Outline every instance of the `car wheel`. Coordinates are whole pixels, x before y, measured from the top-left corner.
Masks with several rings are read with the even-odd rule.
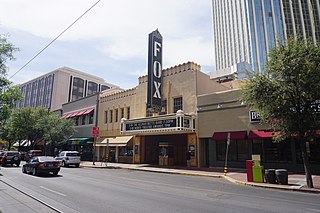
[[[67,163],[66,165],[65,161],[62,161],[62,167],[67,167]]]
[[[32,171],[32,175],[36,176],[37,175],[37,171],[36,168],[33,168]]]
[[[78,168],[79,166],[79,164],[75,164],[75,167]]]
[[[22,173],[27,173],[26,170],[25,166],[23,166],[22,169]]]
[[[18,168],[20,164],[20,162],[17,162],[16,165]]]
[[[59,173],[56,171],[54,173],[53,171],[53,176],[55,176]]]

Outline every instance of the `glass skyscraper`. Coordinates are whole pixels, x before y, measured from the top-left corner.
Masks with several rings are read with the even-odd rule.
[[[259,72],[263,72],[267,59],[267,54],[276,44],[277,40],[283,41],[290,36],[312,39],[315,43],[320,41],[320,34],[319,30],[320,22],[320,7],[319,0],[212,0],[213,14],[213,25],[215,52],[216,71],[211,74],[211,78],[216,79],[241,78],[245,76],[244,70]]]

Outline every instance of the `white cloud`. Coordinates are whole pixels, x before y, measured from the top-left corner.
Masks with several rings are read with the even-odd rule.
[[[50,68],[56,64],[56,68],[67,65],[79,66],[82,70],[90,72],[91,67],[83,67],[83,62],[91,58],[85,53],[89,53],[98,60],[93,59],[96,66],[121,68],[123,73],[127,72],[130,76],[138,70],[137,75],[146,69],[147,57],[148,34],[158,28],[164,39],[164,67],[175,65],[188,61],[192,61],[205,66],[213,66],[212,22],[211,11],[211,0],[125,0],[101,0],[95,7],[84,16],[72,27],[60,37],[58,41],[62,42],[65,47],[55,44],[48,48],[47,52],[42,54],[42,61],[46,61],[45,57],[50,55]],[[82,1],[76,0],[65,0],[61,1],[53,0],[30,0],[26,1],[16,0],[1,0],[0,15],[0,29],[8,30],[13,38],[18,31],[27,33],[33,39],[28,39],[29,44],[25,44],[23,40],[18,40],[19,48],[29,51],[23,51],[19,56],[28,59],[32,58],[39,49],[35,49],[29,42],[37,42],[36,39],[49,42],[66,28],[98,0],[91,0]],[[42,65],[44,72],[49,72],[44,62]],[[80,49],[77,45],[85,44],[84,49]],[[122,63],[120,66],[111,63]],[[66,58],[64,55],[71,52]],[[59,50],[61,54],[59,59]]]

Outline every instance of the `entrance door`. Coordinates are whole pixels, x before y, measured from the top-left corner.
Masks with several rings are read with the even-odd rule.
[[[154,141],[150,140],[152,141],[147,141],[145,144],[145,151],[146,149],[145,156],[145,163],[154,164],[158,164],[158,159],[159,151],[158,142],[156,141]]]

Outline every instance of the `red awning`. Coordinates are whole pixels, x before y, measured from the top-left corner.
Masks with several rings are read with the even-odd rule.
[[[248,139],[270,139],[277,133],[272,131],[256,130],[253,130],[249,131]]]
[[[239,140],[246,139],[247,137],[247,132],[245,131],[233,131],[231,132],[230,133],[230,139],[233,140]],[[212,137],[213,140],[227,140],[228,132],[214,132],[213,136]]]
[[[85,111],[82,115],[85,115],[90,113],[94,110],[93,109],[89,109]]]

